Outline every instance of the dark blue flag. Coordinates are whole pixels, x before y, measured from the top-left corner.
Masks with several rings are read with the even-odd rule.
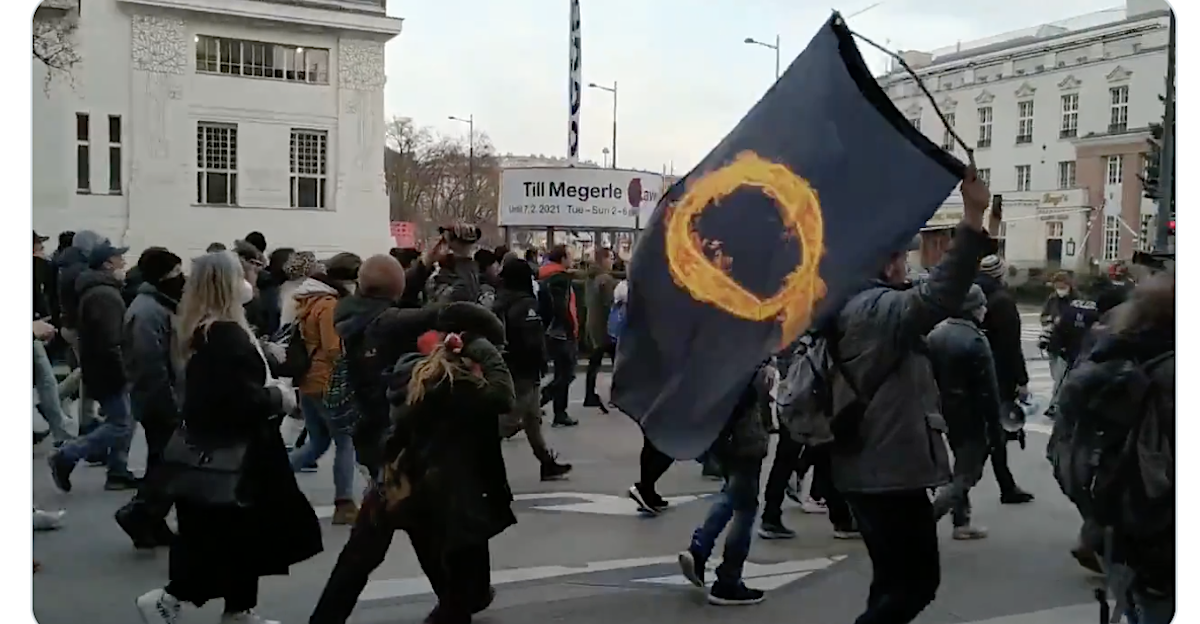
[[[835,13],[778,81],[714,150],[666,193],[639,242],[630,265],[627,326],[620,336],[612,390],[613,403],[636,420],[655,447],[678,459],[698,457],[716,439],[757,366],[799,336],[816,317],[843,299],[881,267],[889,253],[905,248],[965,174],[965,165],[927,139],[902,116],[873,78],[843,20]]]

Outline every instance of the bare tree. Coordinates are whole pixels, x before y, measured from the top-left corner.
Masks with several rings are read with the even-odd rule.
[[[421,237],[433,237],[437,226],[460,221],[477,223],[488,240],[496,240],[498,235],[495,219],[498,202],[499,167],[492,144],[485,134],[477,133],[472,151],[470,144],[460,138],[438,135],[427,128],[419,128],[406,118],[394,118],[387,124],[387,139],[388,151],[385,155],[385,165],[391,209],[391,220],[416,222]]]
[[[82,60],[75,47],[74,34],[77,27],[78,7],[74,0],[43,0],[39,5],[33,17],[32,28],[32,57],[46,67],[46,89],[55,76],[62,75],[69,76],[72,68]]]

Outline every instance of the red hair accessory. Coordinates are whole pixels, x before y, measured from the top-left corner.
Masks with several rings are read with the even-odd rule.
[[[445,335],[444,343],[448,349],[457,354],[460,353],[464,345],[463,341],[460,335],[455,333]]]
[[[436,331],[430,330],[418,337],[417,342],[417,351],[423,355],[429,355],[437,345],[442,343],[443,339],[443,335]]]

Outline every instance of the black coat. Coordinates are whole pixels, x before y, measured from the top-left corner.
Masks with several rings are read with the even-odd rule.
[[[952,433],[960,439],[979,439],[986,435],[986,425],[999,420],[1001,405],[992,354],[988,342],[980,328],[971,320],[953,318],[942,322],[928,335],[928,344],[941,402],[942,413]]]
[[[201,435],[228,440],[246,440],[249,444],[244,471],[250,505],[243,509],[177,504],[179,537],[172,545],[170,555],[170,580],[185,582],[204,598],[221,597],[227,579],[287,574],[289,566],[311,558],[323,550],[320,526],[314,511],[295,481],[276,417],[282,410],[280,390],[264,387],[268,368],[246,331],[233,322],[215,322],[206,333],[198,330],[193,339],[194,351],[185,368],[184,424]]]
[[[538,310],[538,302],[533,293],[501,288],[492,309],[505,325],[506,346],[504,356],[514,380],[538,383],[548,370],[548,359],[545,341],[545,329]]]
[[[33,320],[48,319],[53,323],[57,316],[57,304],[58,298],[56,282],[56,272],[52,263],[47,259],[34,256],[33,261]]]
[[[986,335],[994,359],[996,376],[1001,399],[1007,401],[1016,400],[1018,387],[1028,385],[1029,379],[1021,341],[1021,319],[1015,300],[1002,282],[992,277],[981,275],[976,280],[976,284],[980,286],[986,297],[987,312],[981,326]]]
[[[452,384],[443,383],[428,390],[423,399],[414,405],[406,405],[407,385],[413,369],[423,358],[415,355],[400,359],[388,396],[393,405],[394,426],[385,453],[393,459],[404,448],[414,476],[414,516],[408,521],[436,532],[449,550],[483,543],[517,522],[510,506],[513,500],[502,453],[498,424],[500,415],[510,411],[514,402],[514,390],[511,376],[498,350],[484,338],[469,338],[462,355],[480,364],[482,384],[460,380]]]
[[[123,329],[126,305],[121,292],[122,282],[110,272],[98,270],[87,270],[77,280],[78,310],[76,316],[79,339],[79,357],[83,383],[87,386],[90,395],[96,398],[104,398],[123,392],[127,382],[123,365],[122,352]]]
[[[76,286],[78,278],[88,270],[87,258],[83,251],[73,246],[62,251],[55,263],[58,269],[57,284],[61,328],[76,330],[79,298]]]

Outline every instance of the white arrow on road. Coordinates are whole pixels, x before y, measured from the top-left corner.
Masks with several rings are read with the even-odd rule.
[[[568,492],[547,492],[545,493],[518,494],[513,497],[517,501],[528,501],[573,499],[581,502],[543,505],[534,505],[533,508],[538,510],[624,516],[636,516],[643,515],[638,510],[636,503],[627,497],[603,494]],[[684,495],[665,498],[672,505],[678,505],[699,500],[702,495]]]
[[[759,564],[747,561],[743,569],[743,578],[754,588],[766,591],[774,590],[805,577],[814,572],[828,567],[844,559],[844,554],[827,558],[781,562],[772,564]],[[634,582],[674,586],[687,586],[692,584],[681,574],[668,576],[638,579]],[[706,576],[711,580],[714,576],[713,572],[720,562],[719,557],[708,561],[706,567],[709,572]]]

